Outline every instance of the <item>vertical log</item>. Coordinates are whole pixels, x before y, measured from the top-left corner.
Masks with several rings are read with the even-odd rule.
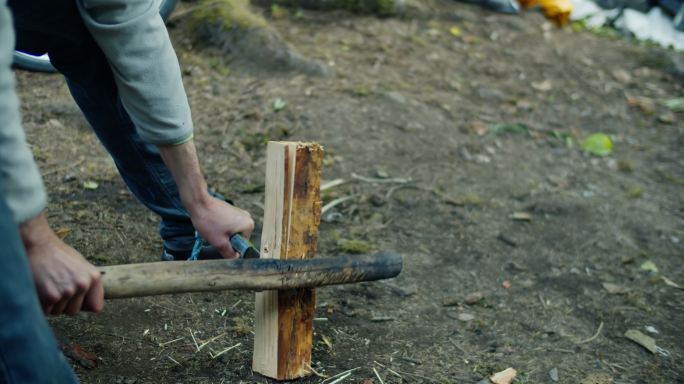
[[[269,142],[267,149],[266,184],[263,227],[261,242],[261,258],[300,259],[313,257],[316,249],[318,228],[321,209],[320,184],[323,150],[320,145],[312,143],[280,142]],[[253,370],[263,375],[280,380],[290,380],[310,374],[311,354],[313,334],[313,319],[315,307],[315,289],[296,289],[256,293],[255,335],[253,361]]]

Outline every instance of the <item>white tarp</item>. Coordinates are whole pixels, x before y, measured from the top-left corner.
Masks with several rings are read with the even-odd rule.
[[[642,13],[638,11],[630,9],[625,9],[622,14],[615,22],[615,26],[622,30],[631,32],[638,40],[651,40],[664,47],[672,47],[677,50],[684,51],[684,32],[676,30],[673,25],[672,19],[668,16],[658,7],[654,7],[647,13]],[[571,20],[585,20],[587,27],[594,28],[604,25],[617,16],[619,10],[615,9],[607,10],[601,8],[590,0],[571,0],[573,7],[573,11],[571,15]]]

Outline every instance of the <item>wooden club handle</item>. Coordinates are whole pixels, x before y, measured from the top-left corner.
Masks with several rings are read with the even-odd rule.
[[[402,256],[392,253],[378,253],[373,255],[344,256],[329,258],[298,260],[255,259],[181,261],[155,262],[101,267],[105,295],[108,299],[182,293],[241,289],[248,290],[276,290],[311,287],[369,281],[391,278],[396,276],[402,271]]]

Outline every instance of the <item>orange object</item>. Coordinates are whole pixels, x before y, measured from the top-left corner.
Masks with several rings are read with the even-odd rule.
[[[553,22],[558,26],[563,26],[567,24],[573,9],[572,4],[570,0],[519,0],[520,5],[524,8],[530,8],[538,4],[547,19],[551,20]]]

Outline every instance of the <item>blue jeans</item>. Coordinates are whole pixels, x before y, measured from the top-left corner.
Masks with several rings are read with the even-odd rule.
[[[3,247],[0,251],[0,261],[3,276],[0,280],[0,383],[5,384],[42,383],[68,384],[78,382],[73,372],[58,348],[53,334],[40,307],[26,256],[13,217],[6,204],[4,198],[0,197],[0,243]]]
[[[177,187],[170,172],[163,162],[156,147],[142,140],[120,100],[110,67],[104,55],[84,26],[76,7],[75,0],[9,0],[8,4],[14,15],[18,50],[37,55],[48,53],[54,66],[65,76],[70,92],[98,137],[113,159],[125,183],[138,200],[161,217],[160,232],[165,248],[174,251],[191,250],[195,240],[194,228],[186,211],[182,205]]]

